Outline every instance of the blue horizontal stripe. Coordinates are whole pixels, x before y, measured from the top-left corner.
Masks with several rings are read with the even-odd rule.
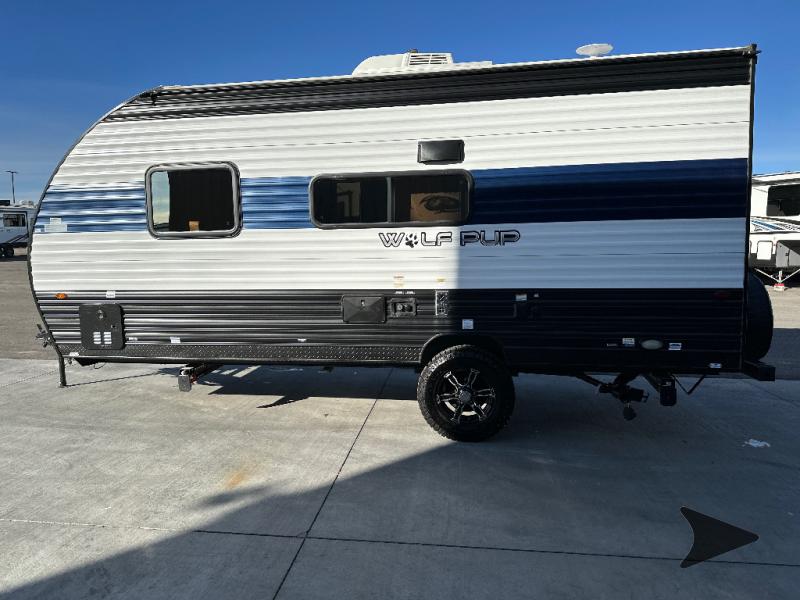
[[[748,167],[746,159],[707,160],[567,166],[484,170],[473,172],[474,184],[472,222],[481,224],[538,222],[730,217],[745,217],[747,213],[748,189]]]
[[[53,218],[61,219],[62,225],[66,225],[68,232],[97,231],[147,231],[145,199],[145,191],[143,186],[127,186],[107,187],[92,189],[81,189],[49,188],[43,199],[36,223],[35,232],[43,232],[46,224]]]
[[[470,223],[479,224],[684,218],[745,217],[747,213],[748,185],[747,159],[657,162],[479,170],[471,171],[474,180],[473,203]],[[125,186],[117,188],[80,189],[50,189],[44,197],[35,230],[40,233],[51,217],[60,217],[69,231],[147,231],[144,187]],[[309,215],[308,187],[311,177],[242,178],[240,182],[244,229],[313,228]]]
[[[294,228],[306,228],[312,226],[309,216],[309,204],[308,189],[311,177],[280,177],[278,178],[242,178],[240,184],[242,201],[243,227],[255,229]]]

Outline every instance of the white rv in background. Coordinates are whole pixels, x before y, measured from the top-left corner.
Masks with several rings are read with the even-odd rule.
[[[2,205],[0,208],[0,219],[2,219],[2,228],[0,228],[0,259],[13,257],[15,253],[15,248],[24,247],[28,244],[33,221],[35,214],[35,208],[30,206],[14,205]]]
[[[749,257],[750,266],[776,282],[775,288],[782,289],[786,281],[800,272],[800,171],[764,175],[753,175],[752,182]]]

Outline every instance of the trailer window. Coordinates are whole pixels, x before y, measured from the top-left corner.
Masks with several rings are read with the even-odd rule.
[[[26,218],[25,214],[21,213],[15,213],[11,214],[3,214],[3,227],[24,227],[26,224]]]
[[[467,172],[412,173],[356,176],[321,176],[314,179],[311,186],[311,211],[314,222],[320,227],[358,227],[384,225],[402,225],[457,224],[465,222],[468,215],[471,181]]]
[[[152,167],[146,175],[149,228],[156,237],[209,236],[221,236],[235,234],[239,228],[239,206],[238,175],[233,167],[227,164],[166,166]]]
[[[429,175],[424,176],[403,176],[392,178],[394,222],[401,223],[459,223],[465,221],[468,211],[468,180],[462,175]]]
[[[800,185],[781,185],[771,187],[768,193],[767,216],[800,216]]]
[[[312,194],[314,198],[314,217],[317,222],[328,225],[383,223],[388,222],[388,190],[386,177],[356,179],[339,179],[319,178],[314,182]]]

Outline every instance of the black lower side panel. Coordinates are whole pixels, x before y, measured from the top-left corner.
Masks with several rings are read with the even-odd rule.
[[[72,292],[64,300],[44,291],[36,295],[48,326],[63,354],[103,360],[140,360],[144,362],[188,362],[204,360],[221,362],[353,364],[418,364],[433,347],[456,340],[483,340],[501,349],[512,369],[543,372],[614,371],[629,369],[665,369],[684,372],[737,371],[741,368],[743,296],[741,289],[523,289],[477,290],[396,290],[116,292],[112,300],[103,293]],[[122,349],[83,346],[81,339],[80,305],[118,303],[122,311],[125,344]],[[354,303],[370,311],[370,322],[343,318],[343,296],[350,312]],[[373,314],[382,308],[374,299],[384,298],[385,318]]]

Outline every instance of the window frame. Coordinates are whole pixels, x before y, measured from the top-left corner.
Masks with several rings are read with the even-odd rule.
[[[472,174],[464,169],[434,169],[426,170],[345,173],[325,173],[314,176],[311,180],[308,187],[309,201],[309,219],[315,227],[321,229],[355,229],[417,227],[457,227],[466,224],[472,215],[474,182]],[[393,185],[390,180],[395,177],[410,176],[438,176],[459,175],[465,178],[467,185],[467,209],[465,214],[456,221],[392,221],[368,223],[321,223],[315,217],[315,210],[314,185],[318,179],[348,180],[363,178],[383,178],[387,180],[387,214],[391,219],[394,208]]]
[[[219,238],[234,237],[238,235],[242,228],[242,210],[240,176],[239,171],[234,163],[225,161],[211,161],[207,162],[177,163],[166,163],[151,166],[145,171],[146,214],[148,230],[152,237],[164,239],[189,238]],[[231,184],[234,206],[234,225],[231,229],[225,230],[195,231],[158,231],[154,229],[151,178],[154,171],[162,171],[214,169],[227,168],[231,174]]]
[[[24,212],[15,212],[9,211],[7,212],[3,212],[2,219],[3,217],[3,227],[12,228],[18,228],[27,227],[28,223],[27,214]],[[22,225],[6,225],[5,223],[6,217],[20,217],[22,221]]]
[[[781,218],[795,218],[800,216],[800,212],[787,214],[783,208],[783,200],[792,200],[798,202],[798,208],[800,211],[800,194],[795,198],[778,197],[782,188],[796,188],[800,192],[800,183],[785,183],[770,186],[767,195],[767,201],[766,210],[767,216]],[[778,212],[769,212],[772,207],[776,208]],[[792,194],[796,191],[793,189],[788,193]]]

